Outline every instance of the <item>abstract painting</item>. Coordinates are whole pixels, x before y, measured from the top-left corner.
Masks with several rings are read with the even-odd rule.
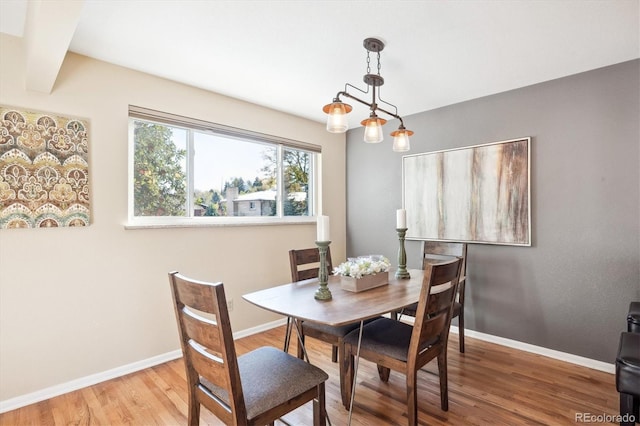
[[[35,112],[0,106],[0,228],[26,228],[88,226],[90,222],[89,175],[88,164],[88,120],[64,117],[49,113]]]
[[[530,187],[530,138],[517,139],[462,148],[407,156],[403,157],[403,204],[407,214],[407,239],[455,241],[531,246]]]

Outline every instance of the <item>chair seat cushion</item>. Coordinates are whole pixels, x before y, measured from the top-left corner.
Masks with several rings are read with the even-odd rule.
[[[620,392],[640,396],[640,333],[623,332],[621,335],[616,361],[616,389]]]
[[[302,324],[303,333],[307,333],[304,331],[310,329],[327,334],[340,338],[344,337],[349,333],[354,330],[359,330],[360,323],[358,322],[348,324],[341,326],[334,326],[316,323],[308,321],[304,321]],[[378,317],[370,319],[364,321],[365,325],[382,317]]]
[[[398,321],[386,318],[380,318],[366,325],[363,329],[361,347],[366,348],[402,361],[407,361],[408,350],[413,328],[411,325]],[[345,344],[349,344],[357,346],[359,334],[359,330],[354,330],[344,338]],[[437,342],[437,337],[433,340],[426,342],[420,350],[424,350],[429,346]]]
[[[251,419],[326,381],[329,377],[324,371],[306,362],[273,347],[263,347],[238,357],[238,365],[248,418]],[[209,391],[229,405],[228,393],[201,377],[200,381]]]

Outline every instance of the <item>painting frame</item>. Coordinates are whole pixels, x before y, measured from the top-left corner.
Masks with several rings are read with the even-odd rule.
[[[408,155],[402,157],[402,204],[407,213],[407,240],[427,240],[522,246],[531,246],[531,136],[451,149]]]

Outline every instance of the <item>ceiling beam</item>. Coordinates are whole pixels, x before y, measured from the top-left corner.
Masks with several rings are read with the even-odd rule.
[[[85,0],[33,0],[28,2],[28,6],[25,27],[24,40],[26,44],[26,79],[25,83],[26,89],[46,93],[51,93],[73,35],[76,29]]]

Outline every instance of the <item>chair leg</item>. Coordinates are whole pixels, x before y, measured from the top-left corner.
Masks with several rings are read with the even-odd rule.
[[[414,426],[418,424],[417,389],[417,371],[407,371],[406,379],[407,391],[407,408],[408,426]]]
[[[462,306],[460,310],[459,316],[458,318],[459,340],[459,349],[460,353],[464,353],[465,351],[464,340],[464,306]]]
[[[378,364],[377,367],[380,380],[384,382],[388,382],[390,374],[390,369]]]
[[[442,352],[437,356],[437,361],[439,373],[440,388],[441,404],[441,409],[444,411],[448,411],[448,389],[447,368],[446,345],[442,350]]]
[[[189,426],[198,426],[200,422],[200,404],[197,399],[193,392],[190,392],[189,395],[188,421]]]
[[[338,360],[338,349],[337,345],[333,345],[332,348],[332,359],[331,359],[333,363],[336,363]]]
[[[634,395],[620,392],[620,414],[621,418],[620,425],[623,426],[634,426],[637,419],[638,411],[637,409],[640,398],[634,396]]]
[[[345,399],[346,374],[347,366],[347,362],[345,358],[345,347],[344,343],[340,339],[337,349],[338,362],[339,370],[339,380],[340,390],[343,401],[343,406]]]
[[[341,390],[343,406],[349,411],[354,378],[354,357],[349,348],[345,345],[342,352],[341,363]]]
[[[318,398],[313,400],[314,414],[314,426],[326,426],[326,414],[325,391],[325,386],[324,382],[317,385]]]

